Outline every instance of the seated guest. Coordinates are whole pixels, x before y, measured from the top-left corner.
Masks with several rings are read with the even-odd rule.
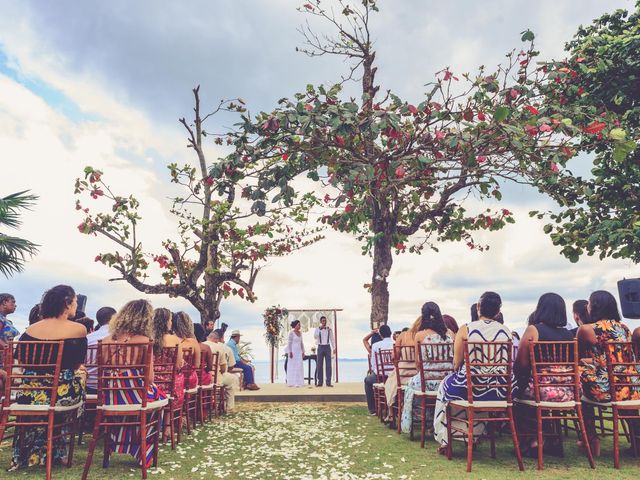
[[[576,327],[571,330],[575,338],[578,328],[584,324],[589,323],[588,320],[589,316],[587,311],[588,301],[586,300],[576,300],[573,304],[572,308],[573,314],[573,319],[576,325]]]
[[[81,402],[84,395],[84,387],[86,372],[81,366],[84,361],[87,347],[86,330],[82,325],[68,319],[76,313],[77,299],[74,290],[67,285],[57,285],[44,294],[41,305],[42,320],[28,327],[20,337],[19,341],[47,341],[64,340],[62,363],[57,394],[57,406],[70,406]],[[14,435],[13,454],[10,471],[21,467],[46,464],[46,454],[47,436],[44,428],[37,427],[27,429],[20,435]],[[31,390],[22,390],[16,399],[17,403],[24,405],[46,405],[50,403],[47,391],[35,388]],[[65,435],[55,440],[53,448],[53,464],[66,463],[69,450],[69,437]],[[20,363],[31,363],[34,359],[23,358],[19,356],[15,359]],[[27,379],[26,382],[33,381],[33,387],[38,387],[43,380],[39,379]],[[28,375],[35,375],[41,373],[31,369],[23,372]],[[69,427],[63,427],[63,433],[67,433]]]
[[[478,313],[478,305],[479,304],[475,303],[471,305],[470,309],[470,313],[471,321],[473,322],[478,321],[479,318]]]
[[[117,311],[111,307],[101,307],[96,314],[96,318],[99,326],[103,327],[87,335],[87,340],[88,346],[96,346],[98,342],[109,335],[109,331],[107,326]],[[87,370],[87,379],[86,390],[88,394],[97,394],[97,367],[89,367]],[[91,363],[95,363],[95,359],[91,359]]]
[[[376,410],[374,400],[374,395],[373,386],[377,381],[377,362],[376,353],[381,350],[389,350],[393,349],[393,341],[391,338],[391,330],[389,326],[385,324],[378,329],[377,334],[383,339],[372,344],[370,353],[371,371],[374,372],[366,376],[364,380],[364,385],[368,408],[369,414],[372,415],[376,415]]]
[[[201,365],[204,365],[201,382],[202,385],[210,385],[213,380],[210,372],[213,370],[213,357],[211,348],[206,344],[207,336],[205,329],[200,323],[194,324],[194,332],[197,342],[198,340],[201,353]]]
[[[83,325],[86,329],[88,334],[92,333],[94,330],[94,320],[86,316],[84,316],[73,321],[75,321]]]
[[[141,299],[129,302],[122,307],[111,320],[109,324],[110,334],[102,340],[102,345],[107,345],[115,343],[127,343],[131,344],[152,342],[153,336],[153,308],[149,302]],[[133,426],[109,427],[113,451],[120,453],[127,453],[133,456],[141,465],[144,460],[148,469],[151,465],[155,451],[153,439],[156,433],[153,429],[149,429],[147,439],[147,452],[141,452],[140,435]],[[115,405],[131,405],[140,404],[143,400],[137,395],[115,395],[108,392],[105,395],[105,403]],[[166,395],[151,382],[146,394],[148,402],[166,399]],[[114,381],[122,382],[122,386],[131,386],[131,380],[125,379],[119,379]],[[150,416],[149,423],[156,421],[155,415],[161,415],[161,411],[156,411]],[[153,359],[151,359],[150,378],[153,383]],[[140,373],[135,369],[131,369],[131,375],[137,375]],[[135,382],[143,382],[139,379],[134,379]],[[136,392],[132,388],[130,392]]]
[[[36,304],[31,309],[28,317],[28,321],[29,325],[32,325],[42,319],[40,309],[40,304]]]
[[[189,316],[184,312],[177,312],[172,315],[172,332],[179,338],[181,347],[183,352],[187,349],[192,349],[193,353],[193,362],[191,371],[189,378],[185,378],[185,389],[192,389],[198,386],[198,381],[196,369],[200,368],[201,356],[201,351],[200,346],[195,336],[193,323]]]
[[[439,307],[435,302],[427,302],[422,306],[421,317],[421,322],[418,328],[419,330],[415,336],[416,348],[421,344],[444,343],[442,342],[452,343],[455,335],[447,328]],[[410,433],[414,416],[413,414],[414,408],[413,402],[415,393],[421,391],[421,377],[419,371],[415,376],[411,378],[405,387],[403,409],[401,421],[401,427],[403,432]],[[428,369],[443,369],[448,368],[453,369],[453,365],[441,363],[430,364],[427,358],[423,358],[425,373],[425,387],[426,391],[437,391],[443,377],[436,372],[429,372]],[[428,423],[432,423],[432,419],[428,416]]]
[[[539,300],[534,315],[533,324],[527,327],[521,340],[514,366],[514,371],[518,384],[521,398],[534,399],[533,382],[531,375],[531,357],[532,341],[559,342],[572,341],[574,337],[570,330],[566,329],[567,318],[565,300],[556,293],[544,293]],[[574,392],[571,387],[561,386],[555,387],[548,385],[540,388],[541,401],[550,401],[561,402],[574,400]],[[519,415],[517,418],[518,422],[518,432],[530,435],[536,433],[531,431],[531,424]],[[537,459],[537,441],[533,440],[528,446],[520,445],[526,455],[534,455]],[[556,373],[562,373],[562,370],[549,367],[547,374],[552,375]],[[567,377],[559,376],[557,382],[566,383]]]
[[[442,315],[445,325],[449,331],[453,333],[454,337],[455,335],[459,331],[459,327],[455,318],[447,314]]]
[[[479,319],[461,327],[454,341],[454,365],[455,372],[447,376],[441,383],[438,392],[434,417],[434,434],[436,441],[440,444],[439,452],[445,454],[448,440],[446,410],[448,403],[452,400],[467,400],[467,385],[466,372],[464,364],[464,340],[475,343],[497,341],[510,341],[512,337],[510,329],[494,320],[500,310],[502,302],[500,296],[494,292],[484,292],[477,305],[477,311]],[[477,393],[482,401],[497,401],[504,400],[506,396],[505,388],[499,385],[487,384],[485,388]],[[497,353],[498,358],[492,360],[497,361],[508,357],[510,346],[504,345]],[[485,425],[478,422],[474,427],[475,436],[483,433]],[[465,412],[452,408],[452,414],[457,417],[461,417]],[[475,352],[471,351],[469,355],[473,358]]]
[[[233,411],[235,407],[235,396],[239,388],[239,378],[237,375],[230,373],[231,368],[235,365],[234,355],[230,348],[224,342],[224,329],[216,329],[210,333],[205,344],[211,349],[212,353],[218,353],[219,359],[218,383],[223,385],[225,390],[225,400],[228,411]]]
[[[152,323],[153,327],[154,353],[154,361],[157,363],[168,363],[161,360],[162,350],[165,347],[178,347],[176,360],[177,364],[177,370],[174,382],[174,392],[164,392],[170,394],[174,400],[174,404],[177,408],[182,405],[184,401],[185,378],[181,370],[183,362],[182,359],[182,348],[180,348],[181,339],[171,333],[172,323],[172,314],[170,310],[166,308],[158,308],[154,310]]]
[[[622,352],[618,348],[607,348],[607,341],[621,342],[632,341],[632,336],[627,326],[622,323],[615,297],[607,291],[595,291],[590,296],[587,307],[588,315],[587,323],[578,328],[577,336],[579,353],[582,365],[581,380],[584,396],[595,402],[603,402],[629,400],[640,400],[640,384],[635,387],[624,387],[614,393],[616,398],[611,399],[607,367],[607,354],[612,358],[618,358]],[[600,443],[595,430],[594,416],[593,408],[583,402],[585,425],[594,457],[600,454]]]
[[[245,388],[249,390],[257,390],[260,388],[255,383],[254,378],[254,374],[252,365],[240,356],[239,345],[241,335],[239,330],[234,330],[231,335],[230,339],[227,343],[234,355],[235,364],[235,368],[239,368],[242,369],[244,378]]]
[[[19,331],[13,326],[13,322],[6,317],[16,311],[16,301],[14,296],[8,293],[0,293],[0,347],[2,347],[19,335]],[[1,359],[0,364],[1,366]]]

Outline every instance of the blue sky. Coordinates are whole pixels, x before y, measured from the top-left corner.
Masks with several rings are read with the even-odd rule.
[[[77,234],[80,218],[73,209],[73,180],[88,163],[104,169],[120,189],[137,193],[144,206],[146,244],[155,249],[173,231],[167,209],[166,162],[190,160],[177,118],[191,113],[191,88],[200,83],[205,103],[214,104],[219,98],[244,97],[251,112],[271,109],[278,99],[304,89],[307,83],[331,83],[347,70],[338,59],[310,59],[293,51],[302,40],[296,29],[304,20],[295,10],[296,1],[276,0],[267,2],[199,1],[165,3],[160,9],[155,1],[15,2],[0,0],[0,152],[11,182],[4,182],[2,195],[28,188],[40,196],[39,204],[26,217],[20,233],[42,245],[40,254],[28,264],[24,273],[0,281],[0,289],[14,292],[20,305],[15,317],[19,324],[47,286],[66,282],[89,296],[88,314],[107,303],[117,307],[140,294],[122,282],[108,281],[115,275],[93,261],[95,254],[108,248],[102,241]],[[508,325],[519,329],[541,293],[557,290],[570,302],[597,288],[615,289],[615,281],[624,276],[637,276],[630,262],[587,259],[572,266],[541,232],[541,224],[527,217],[527,210],[549,207],[550,203],[524,187],[510,187],[503,206],[516,211],[518,224],[485,239],[492,247],[483,255],[458,245],[443,246],[440,254],[428,253],[420,257],[398,256],[391,277],[391,325],[397,329],[414,321],[423,302],[432,300],[464,322],[470,305],[486,289],[502,292]],[[381,89],[390,88],[402,97],[420,102],[424,84],[447,65],[454,72],[474,71],[479,65],[496,66],[510,49],[520,47],[520,31],[533,29],[543,58],[561,58],[563,45],[580,25],[616,7],[633,8],[633,1],[530,2],[507,0],[437,2],[408,0],[380,2],[381,12],[373,19]],[[362,357],[360,338],[367,332],[369,300],[362,286],[370,277],[370,263],[351,237],[330,233],[327,240],[293,256],[271,261],[255,285],[260,300],[253,305],[238,301],[225,302],[222,309],[224,321],[245,331],[260,358],[267,356],[262,336],[261,311],[275,303],[294,308],[341,307],[342,356]],[[195,312],[182,301],[150,296],[155,305]],[[582,158],[571,168],[588,172],[589,158]],[[233,119],[222,116],[213,126],[229,126]]]

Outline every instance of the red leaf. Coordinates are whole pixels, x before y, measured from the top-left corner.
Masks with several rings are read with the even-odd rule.
[[[335,139],[337,144],[342,147],[346,144],[345,143],[344,137],[340,136],[342,135],[337,135]]]
[[[96,262],[98,262],[102,260],[102,256],[101,255],[97,255],[94,260]]]
[[[313,110],[313,106],[311,104],[307,103],[304,105],[304,109],[307,111],[309,111]]]
[[[403,166],[401,165],[400,165],[396,168],[395,173],[396,178],[403,178],[405,175],[405,170]]]
[[[556,162],[551,162],[551,171],[555,173],[557,173],[559,172],[559,168]]]
[[[530,112],[530,113],[534,115],[538,115],[539,113],[538,109],[532,106],[528,105],[524,107]]]
[[[284,153],[282,156],[282,160],[287,161],[289,157],[289,154],[288,153]]]
[[[479,155],[481,156],[477,156],[477,159],[476,157],[478,163],[482,163],[486,161],[487,159],[487,157],[483,155]]]
[[[546,124],[544,124],[540,126],[539,129],[540,132],[550,132],[553,130],[552,127]]]
[[[589,125],[583,129],[584,132],[590,134],[596,134],[602,131],[606,126],[607,125],[603,122],[594,121]]]
[[[581,96],[584,92],[584,88],[581,86],[580,86],[577,91],[578,96]]]
[[[304,7],[308,9],[309,10],[313,10],[313,6],[311,4],[307,3],[303,5],[305,6]]]
[[[510,93],[511,98],[516,98],[520,95],[519,94],[518,90],[514,89],[512,89],[511,88]]]
[[[408,109],[411,113],[415,115],[418,111],[416,107],[415,106],[410,104],[409,106],[408,104]]]
[[[353,212],[354,208],[353,205],[349,204],[347,204],[345,208],[345,212],[348,213],[349,213]]]
[[[538,133],[538,129],[535,127],[530,125],[526,125],[525,128],[527,134],[531,136],[533,136],[537,134]]]
[[[477,117],[479,121],[485,121],[486,118],[484,113],[482,112],[478,112]]]
[[[470,109],[466,109],[463,114],[463,118],[467,121],[472,121],[474,117],[474,114],[472,110]]]

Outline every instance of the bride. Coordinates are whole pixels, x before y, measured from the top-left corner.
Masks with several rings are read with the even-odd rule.
[[[289,333],[287,346],[286,350],[288,354],[288,359],[286,377],[286,382],[289,387],[300,387],[304,386],[304,368],[303,363],[304,351],[304,347],[301,330],[301,325],[299,320],[295,320],[291,323],[292,331]]]

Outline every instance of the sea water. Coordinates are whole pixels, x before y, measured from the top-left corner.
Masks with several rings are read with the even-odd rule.
[[[362,382],[367,373],[368,367],[368,363],[367,359],[358,359],[338,358],[339,378],[339,382]],[[256,377],[257,384],[270,382],[270,365],[269,361],[254,361]],[[278,376],[275,383],[284,383],[286,380],[286,375],[284,369],[284,361],[280,361],[278,367]],[[308,362],[304,361],[304,375],[308,377]],[[311,375],[314,376],[315,362],[311,361]],[[332,376],[335,382],[335,364],[333,364],[334,371]]]

